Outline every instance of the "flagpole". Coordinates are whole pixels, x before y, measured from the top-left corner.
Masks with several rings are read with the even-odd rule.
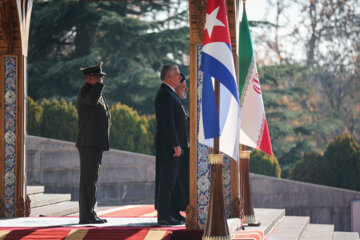
[[[246,224],[249,226],[260,226],[261,224],[260,222],[256,221],[255,214],[254,214],[252,198],[250,184],[249,168],[250,154],[251,151],[248,151],[246,145],[241,145],[241,150],[239,155],[240,169],[240,191],[241,197],[244,201],[243,206],[242,204],[243,209],[241,210],[244,215],[243,218],[244,225]],[[245,13],[246,1],[247,0],[243,0],[243,14]]]
[[[214,145],[213,154],[209,154],[210,172],[210,196],[208,208],[208,214],[206,224],[203,235],[202,240],[212,240],[216,239],[223,240],[230,240],[226,214],[224,205],[223,184],[223,178],[222,174],[223,164],[223,154],[220,154],[219,147],[219,136],[214,139]],[[215,79],[215,96],[218,110],[218,114],[220,111],[220,83]]]

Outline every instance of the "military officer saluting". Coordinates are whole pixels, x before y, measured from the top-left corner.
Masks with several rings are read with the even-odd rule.
[[[109,150],[109,140],[110,118],[110,114],[108,106],[103,95],[103,91],[104,85],[103,81],[106,74],[102,71],[102,62],[96,65],[80,69],[84,75],[85,82],[79,91],[77,98],[78,124],[78,129],[76,143],[80,157],[80,176],[79,199],[79,216],[80,224],[97,224],[106,223],[107,219],[102,219],[97,216],[94,210],[96,202],[96,186],[99,170],[101,163],[103,151]]]

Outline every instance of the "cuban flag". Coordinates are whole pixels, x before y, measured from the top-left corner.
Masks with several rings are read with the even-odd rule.
[[[200,117],[199,132],[199,141],[209,146],[213,147],[213,138],[220,137],[220,151],[230,156],[236,160],[238,159],[240,126],[241,115],[238,88],[236,81],[236,73],[233,58],[229,31],[228,22],[224,0],[208,0],[206,19],[200,69],[203,73],[202,102]],[[220,81],[220,113],[218,114],[214,90],[214,80]]]

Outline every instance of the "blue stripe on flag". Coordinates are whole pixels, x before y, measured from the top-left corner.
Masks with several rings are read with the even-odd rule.
[[[238,91],[236,83],[236,81],[230,71],[219,61],[217,59],[206,53],[202,52],[200,69],[205,73],[213,77],[224,85],[231,93],[240,105],[238,94]]]
[[[203,76],[202,102],[203,127],[205,139],[213,138],[218,137],[220,136],[219,121],[218,113],[215,95],[211,78],[208,74],[204,73]]]

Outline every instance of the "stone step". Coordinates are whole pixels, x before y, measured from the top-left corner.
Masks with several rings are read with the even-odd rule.
[[[45,206],[57,203],[69,201],[71,200],[71,194],[37,194],[33,195],[30,195],[29,197],[31,201],[31,207],[32,209],[38,207]]]
[[[268,240],[299,240],[301,236],[304,232],[309,223],[309,217],[286,216],[285,216],[281,220],[278,225],[275,226],[268,235],[266,235],[265,239]]]
[[[49,205],[40,207],[32,208],[31,211],[30,216],[35,216],[33,217],[42,216],[66,216],[78,213],[79,205],[78,207],[78,202],[72,201],[68,201],[66,202],[62,202]]]
[[[27,186],[27,195],[30,195],[28,196],[36,194],[44,193],[44,186]]]
[[[276,209],[258,208],[254,208],[254,213],[256,220],[262,224],[258,227],[248,226],[245,225],[245,230],[259,230],[263,231],[264,235],[266,236],[278,223],[285,215],[285,209]]]
[[[320,224],[309,224],[307,228],[305,229],[304,233],[301,237],[300,239],[303,240],[320,240],[318,239],[325,240],[333,240],[334,225]]]
[[[335,231],[333,235],[333,240],[359,240],[359,233],[355,232],[337,232]]]

